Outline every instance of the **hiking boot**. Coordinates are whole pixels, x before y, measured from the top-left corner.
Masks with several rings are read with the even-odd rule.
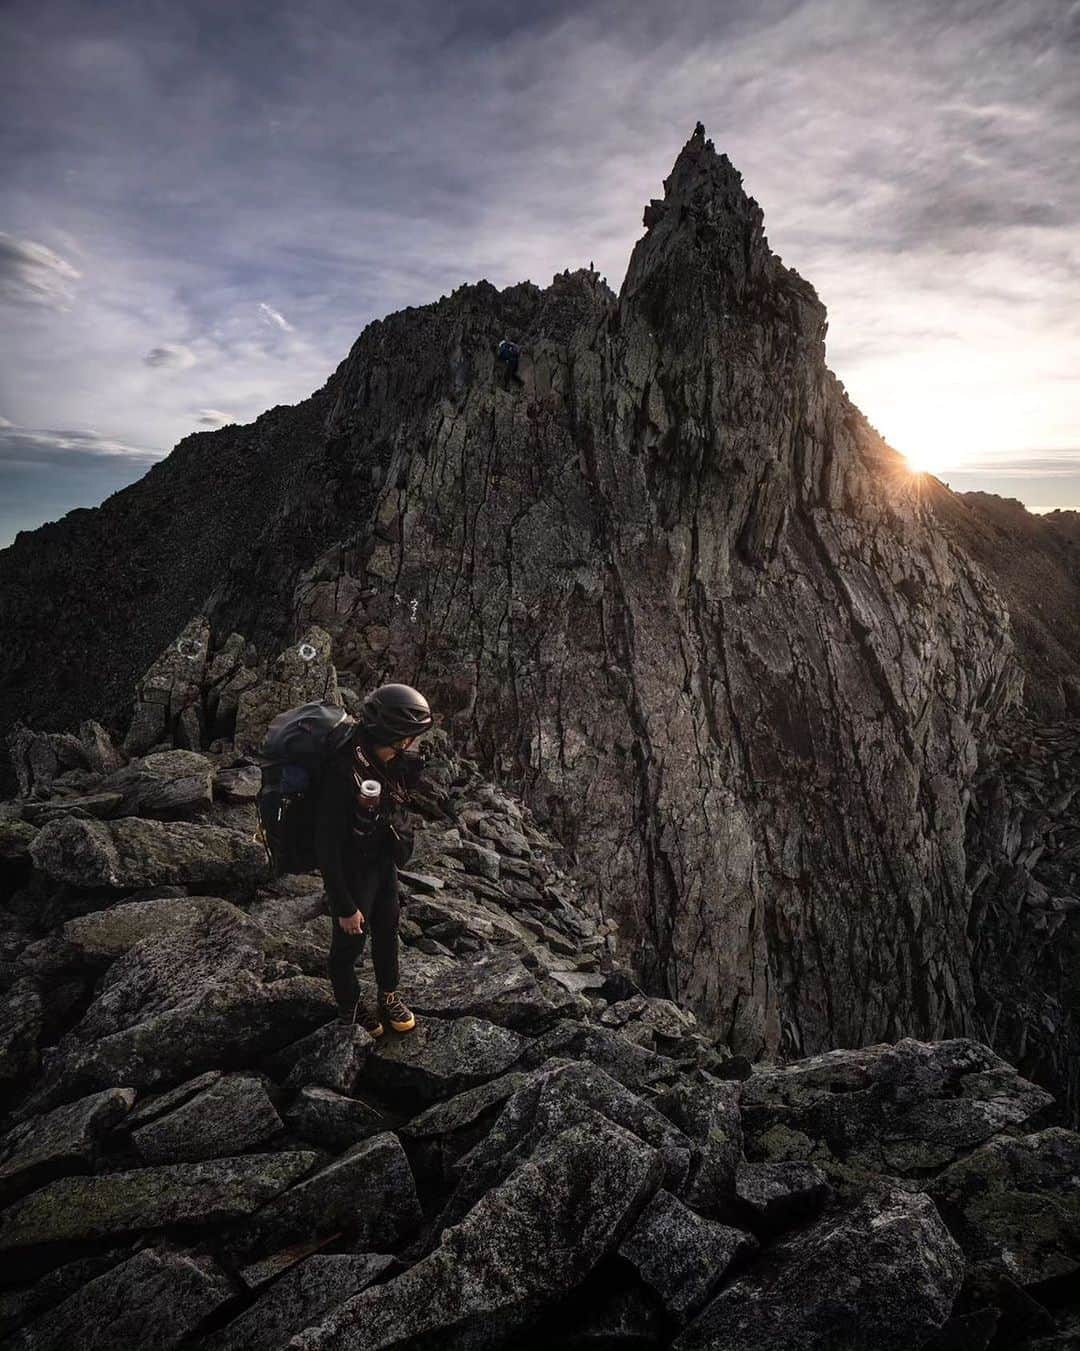
[[[392,1028],[396,1031],[403,1032],[410,1030],[415,1026],[415,1017],[395,991],[379,993],[379,1003],[380,1011],[386,1014]]]
[[[358,999],[353,1006],[338,1006],[338,1021],[345,1025],[360,1025],[373,1037],[381,1036],[384,1031],[383,1023],[377,1013],[370,1013],[362,1007],[362,999]]]

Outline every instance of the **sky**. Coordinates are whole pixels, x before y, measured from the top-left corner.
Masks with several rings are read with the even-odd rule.
[[[762,208],[771,249],[815,286],[829,313],[827,361],[871,423],[899,450],[957,490],[977,488],[1019,498],[1031,509],[1080,508],[1080,0],[669,0],[499,4],[469,0],[328,0],[191,3],[181,0],[4,0],[0,23],[0,543],[137,480],[183,436],[297,402],[322,386],[369,321],[483,278],[500,287],[594,263],[617,292],[649,201],[699,119]]]

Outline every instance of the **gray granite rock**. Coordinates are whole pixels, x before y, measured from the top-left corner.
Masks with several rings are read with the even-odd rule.
[[[447,1350],[487,1344],[497,1336],[505,1337],[585,1279],[599,1260],[614,1249],[660,1181],[662,1166],[655,1151],[635,1136],[600,1118],[596,1129],[579,1124],[553,1136],[502,1183],[487,1193],[460,1223],[444,1231],[437,1249],[397,1278],[346,1301],[323,1322],[295,1336],[288,1345],[297,1351],[381,1351],[427,1334]]]
[[[1060,1277],[1073,1277],[1080,1268],[1080,1134],[1055,1126],[1021,1138],[998,1137],[981,1146],[925,1183],[970,1260],[997,1265],[1022,1287]]]
[[[199,1342],[199,1351],[281,1351],[292,1335],[319,1321],[322,1316],[377,1281],[394,1264],[392,1256],[376,1253],[314,1255],[293,1267],[271,1286],[251,1307],[220,1330]]]
[[[113,1351],[137,1347],[141,1351],[171,1351],[235,1293],[230,1281],[211,1257],[146,1247],[133,1257],[92,1280],[7,1343],[11,1351],[67,1351],[76,1346],[87,1351]]]
[[[662,1187],[655,1194],[619,1247],[619,1254],[632,1264],[644,1280],[661,1296],[668,1311],[678,1323],[683,1324],[698,1311],[725,1278],[733,1262],[757,1251],[757,1240],[749,1233],[699,1216]]]
[[[661,1113],[593,1064],[556,1060],[534,1073],[509,1097],[492,1126],[474,1147],[454,1162],[452,1170],[457,1182],[439,1217],[439,1228],[456,1222],[519,1163],[541,1147],[545,1139],[568,1126],[580,1123],[601,1129],[608,1120],[655,1149],[660,1160],[664,1185],[672,1189],[684,1183],[690,1159],[690,1142]]]
[[[334,1162],[276,1196],[250,1218],[232,1230],[224,1242],[237,1262],[247,1262],[292,1243],[319,1235],[343,1231],[368,1248],[391,1247],[414,1230],[421,1220],[421,1210],[409,1164],[397,1138],[392,1132],[384,1131],[351,1147]]]
[[[29,848],[35,867],[58,881],[85,887],[139,888],[173,883],[198,888],[242,884],[259,880],[266,875],[266,853],[246,832],[187,822],[149,821],[134,817],[105,821],[67,817],[54,818],[41,828]]]
[[[54,1181],[6,1209],[0,1236],[0,1251],[63,1240],[105,1237],[177,1224],[218,1225],[227,1220],[251,1213],[312,1169],[318,1159],[315,1153],[296,1152],[247,1156],[82,1177],[70,1177]]]
[[[420,1106],[452,1095],[503,1073],[513,1064],[528,1042],[519,1034],[483,1019],[465,1015],[447,1020],[425,1017],[411,1032],[397,1036],[386,1033],[368,1058],[360,1082],[376,1091],[396,1095],[401,1101]]]
[[[290,1128],[301,1138],[333,1151],[342,1150],[387,1129],[387,1120],[378,1110],[363,1101],[320,1086],[307,1086],[301,1089],[285,1113],[285,1119]]]
[[[286,1070],[285,1088],[294,1093],[306,1085],[320,1086],[345,1095],[352,1093],[376,1042],[359,1024],[347,1025],[332,1019],[304,1038],[285,1048],[273,1058],[272,1067],[277,1071]]]
[[[678,1067],[669,1059],[629,1044],[612,1030],[563,1018],[548,1030],[528,1043],[514,1068],[535,1069],[552,1057],[586,1060],[596,1065],[631,1090],[638,1090],[677,1074]]]
[[[754,1227],[767,1232],[775,1232],[807,1218],[820,1209],[833,1193],[824,1172],[815,1165],[799,1161],[787,1161],[778,1163],[740,1163],[735,1174],[735,1197],[751,1216]]]
[[[123,903],[83,915],[67,922],[62,929],[62,937],[80,957],[91,959],[109,959],[122,955],[142,939],[186,928],[212,929],[234,927],[238,929],[252,929],[252,923],[240,908],[225,899],[208,896],[181,896]]]
[[[170,820],[181,818],[201,808],[209,807],[213,799],[212,786],[214,763],[205,756],[190,750],[177,749],[147,755],[132,761],[109,776],[102,785],[104,790],[119,793],[123,799],[116,814]]]
[[[850,1209],[821,1218],[797,1236],[771,1250],[767,1258],[716,1296],[672,1344],[674,1351],[764,1351],[866,1351],[908,1351],[921,1345],[949,1316],[965,1270],[962,1255],[927,1195],[896,1190],[866,1199]]]
[[[558,1012],[540,987],[534,973],[524,966],[517,955],[511,952],[486,952],[472,961],[457,961],[451,970],[440,973],[428,984],[412,985],[408,1004],[418,1014],[442,1017],[458,1017],[466,1014],[511,1028],[539,1032]]]
[[[258,934],[248,929],[210,927],[181,929],[142,939],[110,966],[96,997],[80,1021],[52,1049],[42,1079],[16,1113],[20,1119],[94,1089],[118,1084],[144,1088],[172,1085],[204,1069],[241,1064],[289,1042],[326,1019],[334,1007],[327,982],[304,976],[263,982],[265,963]]]
[[[101,1137],[129,1111],[135,1100],[135,1090],[114,1088],[85,1097],[15,1126],[0,1141],[0,1203],[7,1204],[11,1199],[64,1174],[88,1171],[96,1155]]]
[[[256,1076],[241,1073],[223,1076],[174,1109],[133,1131],[131,1140],[141,1158],[148,1164],[196,1161],[238,1154],[270,1139],[283,1129],[283,1123],[267,1093],[265,1083]]]

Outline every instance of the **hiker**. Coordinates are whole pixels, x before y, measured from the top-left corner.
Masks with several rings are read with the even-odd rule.
[[[410,790],[418,788],[424,760],[411,747],[434,723],[427,699],[411,686],[392,682],[379,687],[363,701],[354,730],[328,760],[315,803],[315,850],[326,893],[332,929],[329,970],[341,1023],[359,1023],[374,1037],[384,1033],[384,1019],[399,1033],[413,1029],[416,1019],[398,994],[398,927],[400,896],[397,870],[412,853],[411,836],[399,832]],[[363,1011],[355,964],[363,952],[368,926],[371,930],[373,963],[378,992],[376,1009]]]
[[[520,356],[520,348],[508,339],[504,337],[497,348],[496,359],[504,363],[504,387],[509,388],[511,378],[521,387],[525,383],[517,373]]]

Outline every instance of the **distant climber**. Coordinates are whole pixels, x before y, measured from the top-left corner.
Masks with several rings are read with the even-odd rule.
[[[509,388],[511,380],[515,381],[521,387],[525,383],[517,373],[520,356],[520,348],[504,336],[497,349],[496,358],[504,364],[504,387]]]

